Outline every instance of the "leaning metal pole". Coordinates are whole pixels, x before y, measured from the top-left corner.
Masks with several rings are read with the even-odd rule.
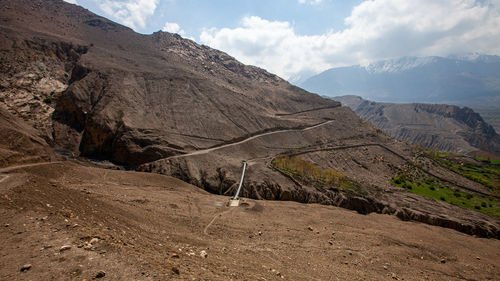
[[[243,166],[242,176],[241,177],[237,191],[235,195],[232,199],[235,200],[237,200],[242,187],[243,182],[246,168],[247,164],[246,162],[243,162],[244,165]]]

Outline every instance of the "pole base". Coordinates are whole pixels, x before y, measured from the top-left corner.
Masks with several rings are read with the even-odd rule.
[[[230,201],[229,206],[232,207],[238,207],[240,202],[240,200],[238,199],[230,199]]]

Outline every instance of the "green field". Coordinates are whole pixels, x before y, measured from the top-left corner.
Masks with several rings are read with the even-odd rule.
[[[495,160],[489,160],[489,163],[476,164],[469,161],[456,160],[458,156],[447,153],[439,152],[425,151],[426,154],[435,160],[440,165],[449,169],[469,179],[477,182],[487,187],[496,194],[499,194],[500,190],[500,170],[499,161]]]
[[[476,160],[482,162],[489,164],[498,165],[500,165],[500,160],[492,160],[490,159],[477,157]]]
[[[443,185],[438,179],[430,178],[420,179],[422,180],[409,179],[404,175],[399,175],[392,178],[391,183],[395,185],[406,189],[413,193],[430,198],[446,202],[458,206],[470,209],[495,217],[500,217],[500,201],[492,197],[485,197],[471,194],[449,188]]]

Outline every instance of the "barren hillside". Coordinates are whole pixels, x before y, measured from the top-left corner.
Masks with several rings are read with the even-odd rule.
[[[160,32],[144,36],[83,9],[59,0],[12,1],[0,0],[1,23],[0,27],[1,85],[0,94],[6,109],[32,126],[40,136],[62,156],[114,162],[116,168],[134,169],[173,176],[212,193],[233,194],[240,175],[242,160],[250,163],[242,195],[248,198],[282,200],[340,206],[366,214],[375,212],[394,215],[403,220],[412,220],[445,227],[483,237],[500,237],[500,225],[498,219],[498,181],[494,177],[492,187],[448,169],[427,155],[391,138],[338,103],[307,92],[262,69],[242,64],[226,54],[172,34]],[[444,191],[468,194],[471,200],[483,200],[487,207],[463,206],[419,195],[396,184],[393,179],[403,176],[414,181],[430,181]],[[288,167],[288,163],[300,163],[297,169]]]
[[[376,214],[365,215],[331,206],[245,199],[240,207],[226,207],[229,197],[210,194],[174,178],[153,174],[92,168],[70,162],[5,170],[1,170],[0,180],[5,179],[0,186],[0,240],[0,280],[99,280],[98,275],[103,280],[496,280],[500,273],[500,242],[495,239],[481,239],[449,229],[402,221],[393,216]]]
[[[145,36],[61,0],[0,0],[0,222],[0,280],[393,280],[495,280],[499,275],[500,201],[500,174],[498,165],[458,156],[420,151],[390,137],[339,103],[307,92],[262,69],[241,64],[227,54],[165,32]],[[242,162],[248,163],[240,207],[226,206],[240,179]]]
[[[341,96],[332,98],[355,111],[362,118],[372,123],[390,136],[414,145],[420,145],[429,149],[436,149],[449,152],[464,154],[471,154],[478,151],[484,151],[494,154],[500,155],[500,138],[493,127],[484,121],[480,115],[469,108],[442,104],[423,104],[415,103],[403,104],[374,102],[366,100],[356,96]]]

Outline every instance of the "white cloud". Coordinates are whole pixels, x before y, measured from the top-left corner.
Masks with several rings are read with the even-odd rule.
[[[240,27],[233,29],[224,28],[219,30],[214,29],[208,30],[204,30],[200,36],[200,41],[210,46],[227,52],[244,63],[257,65],[262,67],[285,78],[287,78],[294,74],[307,69],[308,67],[321,68],[321,69],[328,68],[329,65],[324,63],[319,51],[325,36],[298,36],[288,22],[268,21],[255,16],[253,17],[244,17]]]
[[[78,4],[77,1],[78,0],[63,0],[66,2],[74,4]]]
[[[184,29],[183,31],[177,23],[170,22],[166,22],[163,28],[162,27],[162,31],[164,31],[172,33],[176,33],[182,36],[186,35],[185,34]]]
[[[146,19],[153,14],[156,9],[159,0],[103,0],[99,5],[100,9],[107,15],[114,18],[119,21],[123,24],[130,27],[134,29],[140,28],[144,28],[146,25]]]
[[[322,2],[322,0],[299,0],[297,1],[301,4],[311,4],[313,5],[318,4]]]
[[[372,0],[361,3],[353,9],[350,16],[345,19],[346,29],[340,31],[311,36],[298,35],[291,24],[287,22],[270,21],[257,17],[245,17],[238,28],[206,29],[200,34],[200,42],[227,52],[243,62],[260,66],[287,79],[301,73],[317,73],[331,67],[355,64],[365,64],[372,61],[389,58],[411,55],[419,56],[434,55],[446,55],[454,53],[475,52],[494,54],[500,54],[500,1],[496,0],[477,2],[473,0],[427,0],[411,1],[389,0]]]

